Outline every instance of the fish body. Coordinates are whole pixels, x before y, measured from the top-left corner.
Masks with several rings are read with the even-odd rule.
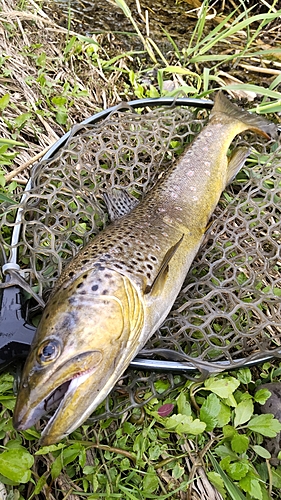
[[[208,124],[178,160],[139,204],[124,191],[115,190],[106,200],[113,222],[78,253],[62,273],[45,309],[34,339],[23,372],[14,414],[14,426],[18,429],[30,428],[44,414],[58,406],[53,417],[49,421],[42,434],[41,443],[45,445],[59,441],[80,426],[105,398],[137,353],[161,324],[171,309],[193,260],[201,244],[210,217],[217,204],[223,190],[242,166],[248,153],[245,149],[238,150],[229,161],[226,153],[234,137],[245,130],[251,129],[267,137],[275,134],[275,126],[260,117],[241,110],[227,99],[222,93],[218,93]]]

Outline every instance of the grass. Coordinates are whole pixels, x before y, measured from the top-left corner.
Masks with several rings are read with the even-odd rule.
[[[0,134],[0,201],[6,204],[27,183],[29,166],[54,142],[75,123],[109,105],[138,97],[181,96],[206,97],[222,87],[235,97],[254,99],[253,111],[271,114],[271,118],[280,122],[281,102],[280,84],[281,80],[279,16],[276,0],[265,12],[253,14],[254,8],[243,9],[240,4],[232,11],[218,12],[211,21],[208,3],[204,1],[190,38],[183,44],[164,32],[170,48],[167,53],[149,32],[149,19],[144,16],[146,28],[145,32],[128,6],[121,0],[115,2],[130,22],[137,38],[142,45],[142,50],[120,50],[118,45],[110,47],[104,33],[88,36],[72,31],[70,15],[65,29],[58,25],[47,15],[48,10],[32,1],[17,5],[11,0],[1,1],[0,28],[2,54],[0,60]],[[259,413],[270,392],[260,388],[262,383],[280,380],[281,366],[277,361],[262,366],[214,376],[205,382],[194,383],[174,375],[171,389],[167,377],[163,376],[154,381],[155,397],[151,391],[151,385],[139,382],[140,398],[149,401],[143,407],[125,412],[123,416],[85,424],[62,443],[43,449],[38,444],[40,426],[21,433],[14,432],[11,418],[15,400],[13,392],[14,375],[5,373],[0,375],[0,436],[2,440],[2,452],[0,456],[0,481],[5,485],[9,499],[91,499],[196,498],[213,485],[225,499],[257,499],[278,498],[281,485],[281,466],[270,463],[270,454],[263,442],[265,437],[275,437],[281,427],[276,419]],[[273,43],[263,41],[263,35],[272,34]],[[152,74],[151,81],[143,80],[146,74]],[[116,397],[122,398],[122,384]]]

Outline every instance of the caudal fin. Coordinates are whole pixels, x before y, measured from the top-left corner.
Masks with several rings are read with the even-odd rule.
[[[240,121],[245,124],[247,129],[251,130],[267,138],[277,138],[277,128],[275,124],[269,121],[257,114],[252,114],[247,111],[243,110],[235,104],[233,103],[224,95],[222,91],[219,91],[216,95],[211,113],[210,118],[217,113],[223,113],[234,120]]]

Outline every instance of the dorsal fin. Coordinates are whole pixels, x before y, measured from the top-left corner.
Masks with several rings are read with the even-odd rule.
[[[110,191],[103,193],[104,200],[106,204],[110,219],[112,221],[116,220],[132,211],[132,209],[140,202],[136,198],[130,195],[125,189],[114,188]]]
[[[147,285],[144,291],[145,294],[151,293],[155,294],[160,289],[158,288],[163,286],[167,276],[168,270],[168,266],[170,261],[176,252],[182,241],[184,237],[183,233],[180,239],[175,245],[171,246],[167,252],[166,253],[161,264],[158,272],[154,280],[151,285]]]

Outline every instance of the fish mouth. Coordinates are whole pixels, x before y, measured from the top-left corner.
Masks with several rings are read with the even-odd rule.
[[[89,370],[85,372],[78,373],[73,377],[65,382],[64,382],[59,386],[55,389],[51,393],[47,398],[45,398],[43,402],[44,406],[44,415],[57,409],[63,401],[67,394],[71,392],[79,386],[79,381],[82,382],[81,378],[85,377],[92,372]]]

